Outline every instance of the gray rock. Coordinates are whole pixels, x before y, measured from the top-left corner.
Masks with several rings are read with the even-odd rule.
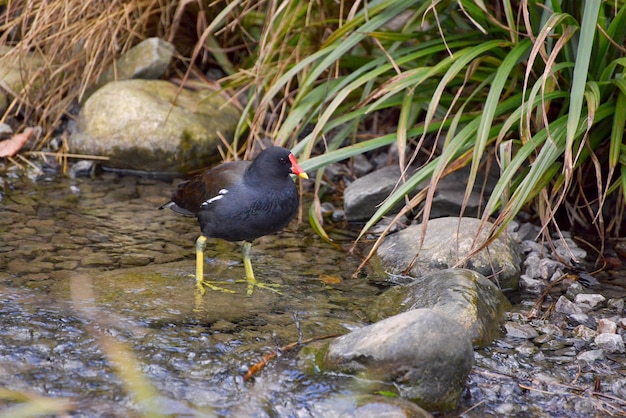
[[[480,346],[487,346],[499,332],[499,325],[503,319],[504,312],[510,305],[507,299],[493,283],[480,274],[469,270],[461,269],[452,269],[433,273],[416,280],[412,284],[393,287],[377,298],[371,309],[367,312],[370,320],[374,322],[397,314],[404,311],[422,308],[430,308],[460,323],[468,332],[473,344]]]
[[[525,259],[523,264],[525,268],[525,273],[524,274],[528,277],[533,279],[537,279],[541,277],[540,263],[541,259],[538,253],[532,251]]]
[[[529,324],[522,324],[511,322],[506,322],[505,327],[507,336],[511,337],[527,339],[531,339],[539,336],[538,332]]]
[[[609,333],[609,334],[613,334],[617,332],[617,323],[609,319],[603,318],[600,319],[598,319],[597,330],[598,334]]]
[[[426,409],[447,410],[456,406],[473,363],[473,352],[470,340],[464,328],[456,322],[430,309],[416,309],[384,320],[337,338],[330,344],[324,362],[326,369],[348,373],[358,373],[364,378],[394,382],[401,395],[417,403]]]
[[[602,334],[599,334],[593,339],[598,348],[611,353],[622,353],[626,352],[626,348],[623,340],[621,336],[617,334],[611,334],[606,333]]]
[[[214,92],[181,90],[172,83],[159,80],[129,80],[109,83],[94,93],[85,103],[80,113],[76,131],[68,138],[72,152],[84,154],[106,156],[110,158],[106,165],[114,168],[175,173],[180,172],[185,173],[191,170],[204,167],[216,159],[215,150],[221,142],[218,132],[229,141],[232,137],[239,117],[239,111],[226,103],[226,99]]]
[[[535,244],[538,249],[543,246],[535,242],[541,230],[542,229],[538,226],[529,222],[525,222],[520,225],[516,232],[520,241],[525,242],[531,242]]]
[[[468,165],[462,169],[453,172],[439,181],[435,194],[430,214],[431,219],[450,216],[459,216],[465,195],[467,182],[471,167]],[[497,181],[493,176],[489,176],[485,183],[485,177],[483,172],[479,172],[468,200],[465,205],[463,215],[466,217],[479,217],[481,205],[484,206],[483,197],[489,195],[493,189]],[[485,186],[485,192],[480,192],[483,185]]]
[[[340,415],[343,417],[366,418],[434,418],[431,414],[413,403],[400,398],[392,398],[377,396],[363,401],[359,400],[359,406],[355,409],[351,415]]]
[[[359,178],[347,186],[344,192],[344,207],[347,221],[353,221],[369,219],[376,211],[381,203],[387,198],[397,185],[400,177],[400,169],[396,166],[388,166],[377,170],[369,174]],[[403,204],[401,201],[390,213],[396,213],[402,208]]]
[[[551,323],[547,323],[547,324],[537,327],[537,330],[543,334],[554,336],[562,336],[563,334],[563,330],[557,326]]]
[[[564,296],[560,296],[555,306],[555,311],[568,315],[577,314],[584,314],[581,308],[572,302]]]
[[[400,183],[400,168],[396,166],[386,166],[356,180],[346,187],[344,194],[344,206],[348,221],[355,221],[368,219],[375,213],[379,206],[394,190]],[[439,181],[433,200],[430,215],[431,219],[448,216],[459,216],[464,198],[466,185],[470,169],[469,166],[450,174]],[[475,217],[479,216],[479,209],[483,200],[481,190],[484,183],[484,173],[479,173],[464,209],[464,216]],[[424,181],[417,186],[410,195],[412,196],[428,185],[430,181]],[[495,180],[490,176],[486,184],[486,193],[490,192],[495,184]],[[390,213],[394,213],[400,210],[404,203],[400,201]],[[416,169],[410,167],[407,171],[407,179],[415,173]]]
[[[93,174],[95,170],[95,162],[92,160],[81,160],[73,164],[70,169],[68,173],[69,177],[71,178],[84,177],[89,176]]]
[[[476,271],[487,277],[494,277],[494,281],[503,289],[517,289],[520,270],[520,252],[517,244],[505,234],[498,237],[485,248],[470,257],[467,261],[463,262],[469,253],[486,241],[491,224],[487,222],[476,241],[474,240],[482,221],[474,218],[450,218],[430,219],[422,247],[421,245],[422,225],[413,225],[395,234],[386,237],[377,252],[384,266],[394,273],[402,272],[413,262],[410,274],[416,278],[436,271],[457,266]]]
[[[132,79],[158,79],[165,73],[174,53],[175,49],[174,45],[159,38],[152,37],[145,40],[136,45],[129,50],[101,75],[97,83],[98,87],[102,86],[108,82]]]
[[[581,353],[577,355],[577,359],[580,360],[584,361],[591,362],[598,360],[602,360],[605,358],[605,354],[604,350],[600,349],[596,349],[598,350],[592,350],[581,352]]]
[[[360,177],[365,175],[371,171],[374,167],[367,157],[363,154],[359,154],[353,157],[353,169],[356,177]]]
[[[574,313],[569,315],[568,314],[568,318],[575,323],[585,325],[589,327],[596,327],[597,325],[596,320],[588,315],[584,313]]]
[[[605,297],[599,294],[588,294],[580,293],[575,296],[574,303],[580,307],[584,312],[588,312],[600,308],[605,301],[607,301]]]
[[[579,262],[583,260],[587,255],[586,251],[578,247],[578,245],[570,238],[567,237],[563,239],[558,239],[554,241],[555,247],[555,252],[560,258],[574,262]]]
[[[521,250],[525,253],[529,253],[533,252],[534,253],[539,254],[544,250],[543,246],[535,241],[529,240],[525,240],[521,241]]]
[[[535,354],[538,353],[538,349],[536,345],[531,342],[527,341],[523,341],[519,344],[515,345],[515,351],[520,354],[526,356],[530,356]]]
[[[618,314],[621,314],[624,310],[625,303],[623,298],[610,298],[607,303],[607,307],[614,310],[618,312]]]
[[[542,280],[531,278],[525,274],[521,274],[519,284],[520,289],[528,293],[537,294],[541,294],[545,290],[547,286],[547,282],[544,280]]]
[[[526,267],[525,274],[532,278],[548,280],[560,269],[564,267],[563,263],[547,258],[542,258],[536,253],[531,253],[524,262],[524,266]]]
[[[0,45],[0,85],[4,86],[0,90],[0,115],[5,112],[12,98],[13,93],[19,96],[23,95],[23,90],[25,86],[36,89],[41,85],[41,81],[31,84],[31,80],[45,63],[45,57],[36,51],[26,53],[22,51],[17,51],[8,46]],[[54,80],[46,80],[52,84]],[[32,91],[30,97],[34,96]]]
[[[11,136],[13,134],[13,130],[10,125],[9,125],[5,123],[0,123],[0,138],[7,137]],[[0,102],[0,114],[3,113],[3,109],[2,102]]]
[[[557,269],[556,269],[549,279],[549,283],[550,281],[551,283],[562,279],[564,275],[563,271],[559,268]]]
[[[568,287],[566,293],[566,297],[571,300],[574,300],[577,295],[585,292],[585,288],[578,282],[572,282]]]

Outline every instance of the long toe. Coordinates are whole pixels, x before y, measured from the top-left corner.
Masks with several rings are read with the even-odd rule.
[[[237,293],[233,290],[218,286],[218,284],[229,284],[226,282],[214,282],[205,280],[201,280],[196,282],[196,286],[200,293],[204,295],[207,289],[214,291],[222,291],[220,292],[235,294],[233,293]]]
[[[280,289],[281,285],[275,283],[261,282],[254,280],[246,280],[247,284],[247,296],[252,296],[255,287],[262,289],[268,290],[281,295],[283,294],[277,289]]]

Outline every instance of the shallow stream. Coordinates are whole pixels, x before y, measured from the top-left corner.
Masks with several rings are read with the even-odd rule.
[[[280,284],[280,294],[261,289],[246,297],[240,251],[236,244],[215,242],[208,244],[206,273],[237,293],[209,292],[201,298],[194,288],[194,242],[199,230],[194,219],[156,209],[167,200],[173,183],[156,180],[105,174],[94,179],[72,179],[51,175],[35,182],[19,177],[5,177],[0,197],[0,413],[10,414],[27,403],[48,412],[78,416],[141,416],[150,411],[178,416],[332,417],[354,416],[357,394],[394,391],[389,387],[349,376],[319,373],[307,359],[306,350],[279,350],[291,343],[332,334],[342,334],[368,323],[364,311],[381,289],[361,280],[349,279],[360,260],[324,242],[305,224],[294,223],[283,233],[258,240],[251,250],[257,280]],[[533,375],[555,382],[570,379],[576,371],[570,363],[555,361],[519,364],[520,351],[503,337],[490,348],[476,353],[477,364],[470,377],[460,409],[448,415],[478,417],[525,413],[529,416],[588,416],[594,409],[579,390],[556,396],[552,390],[525,390],[516,379],[520,369],[532,384]],[[251,366],[273,351],[279,355],[247,382],[242,378]]]

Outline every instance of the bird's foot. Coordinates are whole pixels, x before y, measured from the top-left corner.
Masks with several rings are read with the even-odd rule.
[[[247,293],[246,291],[247,296],[252,296],[255,287],[271,291],[280,295],[283,295],[278,289],[282,286],[279,284],[273,283],[259,282],[255,280],[251,280],[242,280],[239,282],[247,282]]]
[[[232,284],[233,283],[225,282],[212,281],[202,280],[196,280],[196,287],[202,296],[205,294],[207,289],[214,291],[220,291],[226,293],[232,293],[232,294],[236,293],[234,290],[228,289],[218,285]]]

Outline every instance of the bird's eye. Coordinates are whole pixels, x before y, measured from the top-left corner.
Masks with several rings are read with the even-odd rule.
[[[281,156],[280,161],[282,164],[286,164],[287,162],[287,161],[283,156],[282,158]]]

